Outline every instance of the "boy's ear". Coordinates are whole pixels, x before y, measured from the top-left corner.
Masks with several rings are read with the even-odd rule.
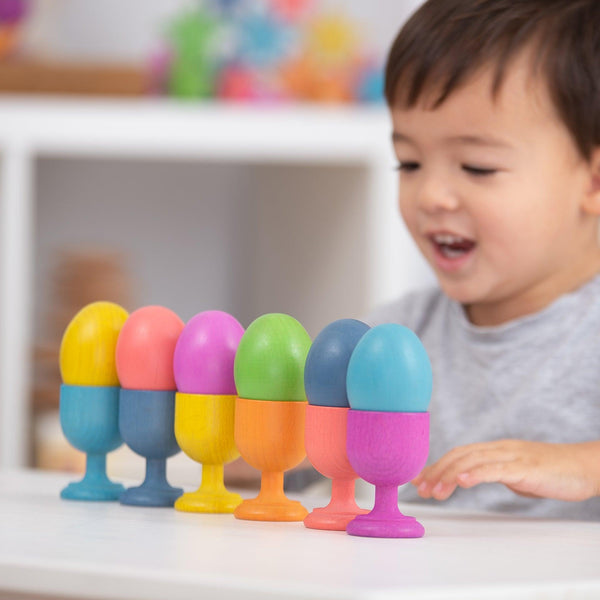
[[[594,149],[590,161],[590,173],[591,177],[589,190],[586,196],[584,207],[590,214],[600,215],[600,146]]]

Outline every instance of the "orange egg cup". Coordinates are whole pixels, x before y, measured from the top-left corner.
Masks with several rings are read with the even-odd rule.
[[[307,402],[298,401],[284,401],[254,400],[237,397],[235,412],[235,441],[242,458],[252,466],[261,471],[261,488],[257,498],[244,500],[235,510],[234,515],[237,519],[264,521],[302,521],[309,513],[300,502],[288,499],[284,494],[283,485],[284,472],[298,465],[305,458],[304,433]]]
[[[348,408],[308,405],[306,411],[305,446],[310,463],[323,475],[332,480],[332,490],[330,503],[326,507],[314,509],[303,521],[307,528],[344,531],[348,523],[357,516],[370,512],[360,508],[355,502],[355,481],[358,477],[348,459],[346,449]]]

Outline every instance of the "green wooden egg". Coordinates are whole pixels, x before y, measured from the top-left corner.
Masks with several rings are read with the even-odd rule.
[[[246,399],[284,401],[306,401],[304,384],[304,368],[311,341],[310,337],[302,325],[294,318],[286,314],[272,313],[259,317],[250,324],[240,341],[234,363],[234,375],[238,396]]]

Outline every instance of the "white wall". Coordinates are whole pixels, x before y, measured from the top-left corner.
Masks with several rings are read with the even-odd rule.
[[[170,307],[185,319],[208,307],[229,310],[246,324],[264,311],[286,311],[300,319],[313,334],[330,320],[344,316],[362,317],[370,308],[366,297],[351,291],[366,287],[366,281],[356,281],[367,251],[361,232],[364,227],[365,179],[354,169],[264,167],[257,169],[238,164],[228,165],[43,159],[38,161],[36,184],[37,212],[37,246],[35,251],[36,329],[39,334],[43,313],[43,299],[49,291],[53,257],[59,249],[72,246],[113,247],[130,257],[130,267],[138,283],[135,300],[142,304],[162,304]],[[166,19],[188,2],[180,0],[37,0],[38,15],[30,36],[39,45],[51,45],[56,55],[92,59],[141,60],[153,49]],[[383,54],[402,22],[418,0],[369,2],[365,0],[331,1],[322,4],[350,12]],[[302,254],[306,236],[327,241],[339,251],[327,253],[330,263],[319,259],[317,247],[309,261]],[[314,286],[308,293],[320,299],[309,306],[302,302],[302,276]],[[410,279],[429,281],[422,264],[416,259]],[[278,278],[287,283],[273,295],[271,282]],[[198,251],[199,247],[214,249],[211,255]],[[310,278],[303,270],[308,264],[313,271]],[[245,285],[251,278],[255,286]]]
[[[366,222],[368,196],[365,171],[359,167],[256,165],[115,160],[43,159],[37,162],[36,194],[35,303],[39,330],[59,248],[112,248],[127,257],[127,265],[135,278],[135,301],[139,304],[159,304],[170,307],[186,321],[201,310],[218,309],[233,313],[245,326],[265,312],[285,312],[298,318],[313,336],[330,321],[343,317],[361,318],[368,311]]]

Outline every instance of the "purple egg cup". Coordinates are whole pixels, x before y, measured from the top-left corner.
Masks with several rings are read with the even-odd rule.
[[[398,486],[406,483],[415,477],[426,464],[429,448],[429,412],[411,413],[350,410],[348,414],[347,435],[347,452],[350,463],[358,475],[375,486],[375,504],[371,512],[365,515],[359,515],[348,524],[346,531],[351,535],[367,537],[404,538],[416,538],[424,536],[424,528],[414,517],[406,516],[401,513],[398,506]]]

